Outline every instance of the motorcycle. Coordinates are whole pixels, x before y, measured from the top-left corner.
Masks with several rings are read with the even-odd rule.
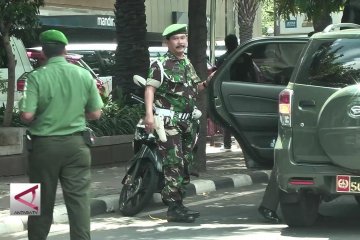
[[[155,134],[145,132],[145,127],[142,118],[136,126],[133,143],[135,156],[130,160],[128,169],[122,181],[123,186],[120,193],[119,204],[119,211],[125,216],[133,216],[143,210],[151,200],[154,193],[158,192],[160,193],[165,185],[165,180],[163,172],[163,160],[157,149],[157,142],[159,137],[160,140],[164,138],[161,133]],[[144,103],[142,99],[135,95],[130,96],[139,102]],[[196,112],[192,115],[196,115],[197,119],[193,120],[199,123],[198,119],[202,114],[195,111]],[[197,141],[199,130],[197,127],[197,132],[193,147],[194,147]],[[154,106],[154,110],[156,113],[156,109]],[[166,134],[164,130],[162,134]],[[163,203],[167,205],[166,202]]]
[[[146,132],[144,124],[140,121],[137,126],[134,136],[134,156],[131,160],[125,176],[122,181],[123,186],[121,192],[120,192],[119,207],[120,212],[125,216],[133,216],[145,208],[155,192],[160,192],[164,185],[164,176],[162,172],[162,158],[158,153],[156,139],[155,135]]]

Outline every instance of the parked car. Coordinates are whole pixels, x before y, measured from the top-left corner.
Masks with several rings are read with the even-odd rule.
[[[255,40],[239,48],[219,70],[214,76],[214,80],[210,87],[210,112],[215,119],[231,126],[243,150],[245,158],[250,158],[261,164],[270,163],[274,157],[278,183],[280,190],[280,204],[285,223],[291,227],[311,226],[317,220],[319,207],[322,201],[330,201],[342,195],[353,195],[360,205],[360,148],[359,141],[360,123],[360,38],[360,25],[348,24],[337,24],[328,26],[322,33],[315,33],[309,40],[297,38],[271,38]],[[247,77],[250,73],[239,76],[238,72],[246,70],[242,66],[234,67],[238,62],[244,62],[243,52],[250,56],[257,68],[252,77]],[[263,52],[266,58],[259,59],[259,52]]]
[[[319,207],[322,201],[330,201],[342,195],[353,195],[360,204],[360,146],[359,142],[360,124],[360,38],[360,25],[350,24],[337,24],[328,26],[322,33],[317,33],[311,37],[287,87],[280,93],[279,102],[279,130],[275,148],[275,159],[278,183],[280,188],[280,204],[285,223],[291,226],[310,226],[317,220]],[[340,27],[352,28],[340,30]]]
[[[82,59],[82,55],[76,54],[66,54],[65,58],[69,62],[85,69],[88,70],[96,82],[96,85],[100,93],[100,94],[104,95],[105,93],[105,89],[102,82],[95,73]],[[42,52],[37,49],[27,49],[27,55],[31,63],[35,69],[39,67],[40,67],[46,63],[46,59]],[[17,81],[17,91],[21,91],[20,92],[24,90],[25,82],[26,81],[28,72],[25,72]]]
[[[79,54],[83,56],[83,60],[93,69],[95,73],[99,74],[99,76],[103,77],[114,76],[115,53],[117,45],[116,43],[95,43],[91,44],[68,44],[66,47],[68,53]]]
[[[115,52],[117,47],[117,43],[92,43],[90,44],[70,44],[66,46],[67,51],[70,53],[80,54],[83,55],[83,58],[93,70],[101,76],[113,76],[114,74],[113,67],[115,63]],[[167,47],[157,46],[151,46],[148,48],[150,56],[150,59],[152,59],[160,56],[167,52]]]
[[[19,39],[12,37],[11,39],[10,37],[10,42],[15,59],[16,63],[15,68],[15,79],[17,79],[22,76],[25,72],[29,72],[33,70],[33,68],[27,56],[26,50],[22,41]],[[0,42],[0,79],[5,80],[8,78],[7,58],[6,57],[3,44],[1,40]],[[0,104],[1,106],[6,102],[7,96],[6,94],[0,93]],[[21,97],[21,94],[15,91],[15,106],[16,106]]]
[[[209,87],[209,115],[217,124],[230,128],[234,137],[235,137],[242,149],[244,156],[247,168],[271,168],[273,163],[274,155],[274,147],[277,136],[278,126],[278,97],[280,92],[285,88],[296,65],[298,58],[309,38],[301,37],[267,37],[265,38],[258,38],[240,46],[230,55],[225,63],[217,70]]]

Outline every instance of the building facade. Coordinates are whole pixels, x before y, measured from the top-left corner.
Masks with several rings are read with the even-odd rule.
[[[44,29],[56,28],[63,31],[68,35],[71,42],[116,42],[114,18],[114,8],[115,0],[45,0],[45,6],[41,8],[39,17]],[[151,45],[161,45],[162,40],[161,33],[166,26],[173,23],[188,23],[188,0],[145,0],[147,22],[148,40]],[[227,0],[216,0],[216,23],[215,32],[216,40],[223,40],[227,33],[238,33],[237,25],[235,22],[236,17],[233,10],[233,1]],[[259,36],[261,33],[261,22],[258,16],[254,28],[254,36]],[[210,1],[208,1],[207,7],[208,23],[208,27],[210,24]]]
[[[294,16],[290,15],[289,19],[281,19],[279,22],[279,34],[282,35],[306,35],[314,30],[312,21],[309,21],[306,16],[307,15],[301,14]],[[343,14],[342,12],[339,12],[335,13],[331,13],[332,23],[334,24],[341,23],[341,19]]]

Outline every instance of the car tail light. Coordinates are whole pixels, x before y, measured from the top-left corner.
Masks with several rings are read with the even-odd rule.
[[[17,82],[17,91],[24,91],[25,83],[25,79],[19,79]]]
[[[301,178],[299,179],[293,178],[291,180],[290,178],[289,184],[294,185],[314,185],[315,183],[313,179],[311,178],[305,178],[307,179]]]
[[[286,89],[279,93],[279,112],[280,122],[282,126],[286,126],[291,127],[291,107],[292,101],[293,91],[289,89]]]
[[[16,83],[17,91],[22,91],[20,92],[24,91],[26,81],[28,73],[27,72],[23,74],[18,78]]]

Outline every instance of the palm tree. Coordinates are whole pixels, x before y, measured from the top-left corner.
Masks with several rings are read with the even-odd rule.
[[[232,0],[234,1],[234,5],[237,12],[239,28],[239,34],[240,42],[243,43],[251,39],[253,35],[253,26],[257,11],[262,0]]]
[[[207,19],[206,14],[206,0],[189,0],[188,8],[189,30],[189,42],[188,55],[199,77],[204,80],[207,78],[206,50],[207,46],[207,28],[206,23]],[[207,124],[206,97],[206,92],[204,91],[199,94],[197,102],[198,104],[198,108],[203,112],[202,116],[200,120],[200,132],[198,142],[198,147],[196,153],[195,160],[197,170],[202,171],[206,171],[206,134],[207,130],[206,128]]]
[[[149,59],[148,44],[146,39],[147,29],[145,10],[145,0],[116,0],[115,7],[115,16],[116,32],[118,44],[117,51],[116,49],[115,77],[113,81],[114,97],[116,98],[118,93],[116,89],[121,89],[122,92],[127,98],[130,93],[143,94],[143,90],[140,90],[133,82],[132,78],[135,74],[146,77],[149,65]]]

